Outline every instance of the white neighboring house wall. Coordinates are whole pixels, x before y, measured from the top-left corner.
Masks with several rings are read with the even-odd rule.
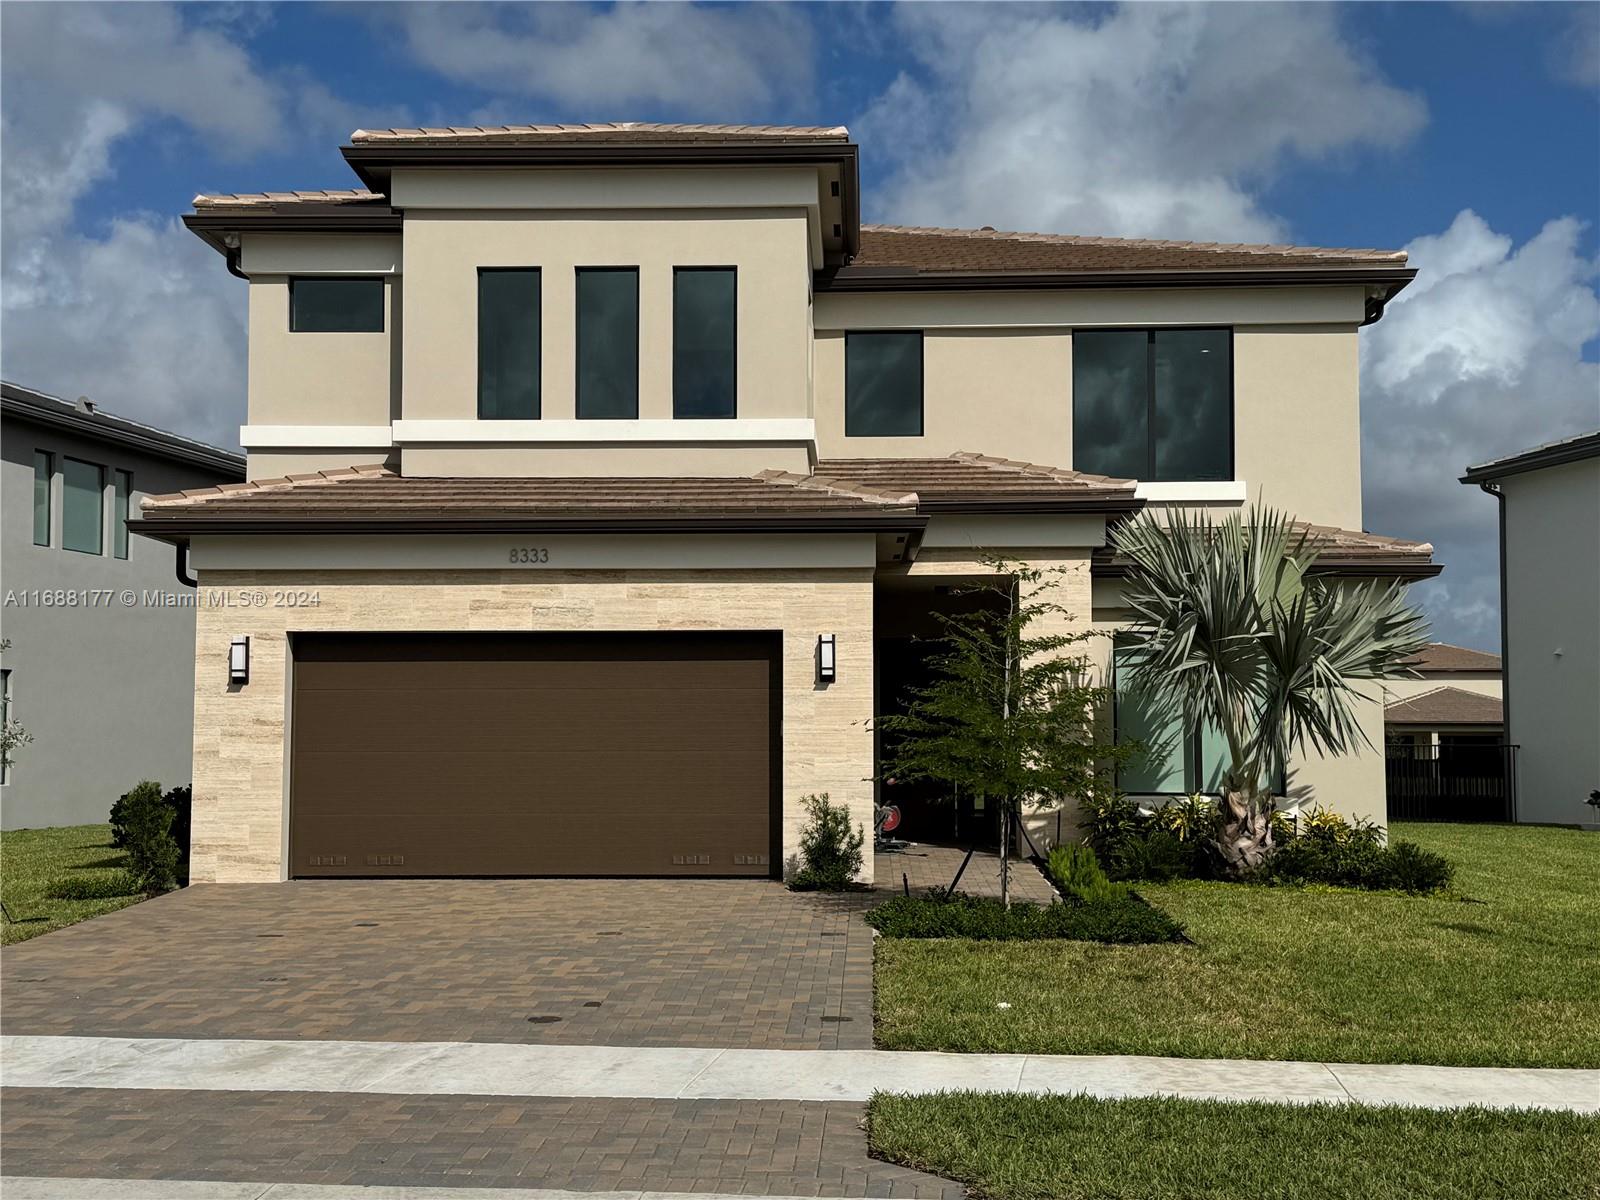
[[[1577,824],[1600,829],[1600,811],[1585,802],[1600,785],[1600,432],[1469,471],[1463,482],[1494,481],[1503,497],[1504,661],[1509,741],[1518,744],[1518,819],[1523,822]],[[1540,459],[1559,458],[1563,446],[1569,460],[1539,466]]]

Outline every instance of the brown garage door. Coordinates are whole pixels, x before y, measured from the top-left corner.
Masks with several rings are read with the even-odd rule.
[[[300,635],[294,639],[290,854],[294,876],[771,875],[777,866],[777,634],[415,635]]]

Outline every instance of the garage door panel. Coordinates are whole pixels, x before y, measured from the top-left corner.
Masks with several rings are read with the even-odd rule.
[[[769,727],[767,691],[734,690],[694,691],[692,704],[663,704],[660,691],[571,691],[507,689],[486,694],[462,688],[419,693],[345,690],[308,693],[297,707],[296,719],[328,727],[317,736],[316,744],[357,750],[408,744],[413,739],[434,741],[442,712],[452,713],[452,735],[457,745],[478,750],[565,745],[599,725],[626,731],[632,749],[670,748],[680,745],[709,750],[759,735]]]
[[[291,774],[291,872],[296,875],[766,875],[775,872],[777,635],[462,635],[303,635],[296,639]]]

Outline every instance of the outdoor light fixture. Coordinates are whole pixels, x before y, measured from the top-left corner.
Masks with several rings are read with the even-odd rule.
[[[822,634],[818,636],[817,653],[817,678],[819,683],[832,683],[836,676],[836,643],[834,634]]]
[[[231,641],[228,660],[229,666],[229,682],[236,684],[248,683],[249,675],[250,640],[248,636],[235,636]]]

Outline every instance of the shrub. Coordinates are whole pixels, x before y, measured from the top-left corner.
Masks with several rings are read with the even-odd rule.
[[[162,800],[172,811],[173,816],[170,833],[179,850],[180,861],[177,870],[179,881],[185,885],[188,879],[192,799],[192,789],[188,786],[178,786],[162,794]],[[128,804],[134,792],[122,794],[110,810],[111,843],[115,848],[128,849]],[[161,784],[152,785],[159,791]],[[148,784],[140,783],[141,788]]]
[[[1136,880],[1154,882],[1167,882],[1175,879],[1206,877],[1212,873],[1209,869],[1210,859],[1205,843],[1181,841],[1176,835],[1164,829],[1156,829],[1143,836],[1128,840],[1119,848],[1112,861],[1112,873],[1118,880]]]
[[[842,891],[852,887],[863,863],[864,827],[858,823],[852,830],[849,809],[843,805],[832,805],[827,794],[804,796],[801,803],[809,817],[800,837],[800,864],[788,883],[792,890]]]
[[[1146,813],[1137,802],[1119,794],[1110,794],[1087,805],[1085,843],[1094,849],[1110,879],[1164,882],[1179,878],[1205,878],[1214,874],[1209,846],[1219,818],[1216,800],[1202,795],[1189,796]]]
[[[957,894],[953,896],[895,897],[866,913],[865,921],[885,936],[904,938],[965,938],[977,940],[1028,940],[1059,939],[1122,944],[1139,944],[1177,941],[1184,936],[1181,925],[1132,894],[1117,899],[1088,901],[1070,900],[1043,906],[1017,901],[1008,908],[995,899]]]
[[[171,831],[174,821],[174,810],[166,801],[159,784],[145,780],[120,799],[123,843],[129,858],[129,874],[137,890],[149,893],[165,892],[179,885],[178,873],[182,855]]]
[[[1317,810],[1301,816],[1298,833],[1279,845],[1265,863],[1262,874],[1268,881],[1298,884],[1310,883],[1378,890],[1400,890],[1415,894],[1441,891],[1450,885],[1455,871],[1452,864],[1442,856],[1407,842],[1382,843],[1380,829],[1366,821],[1349,822],[1335,813]]]
[[[1052,848],[1046,863],[1047,874],[1063,894],[1081,901],[1118,900],[1127,896],[1130,889],[1125,885],[1111,882],[1097,860],[1094,850],[1086,845],[1074,844],[1063,844]]]

